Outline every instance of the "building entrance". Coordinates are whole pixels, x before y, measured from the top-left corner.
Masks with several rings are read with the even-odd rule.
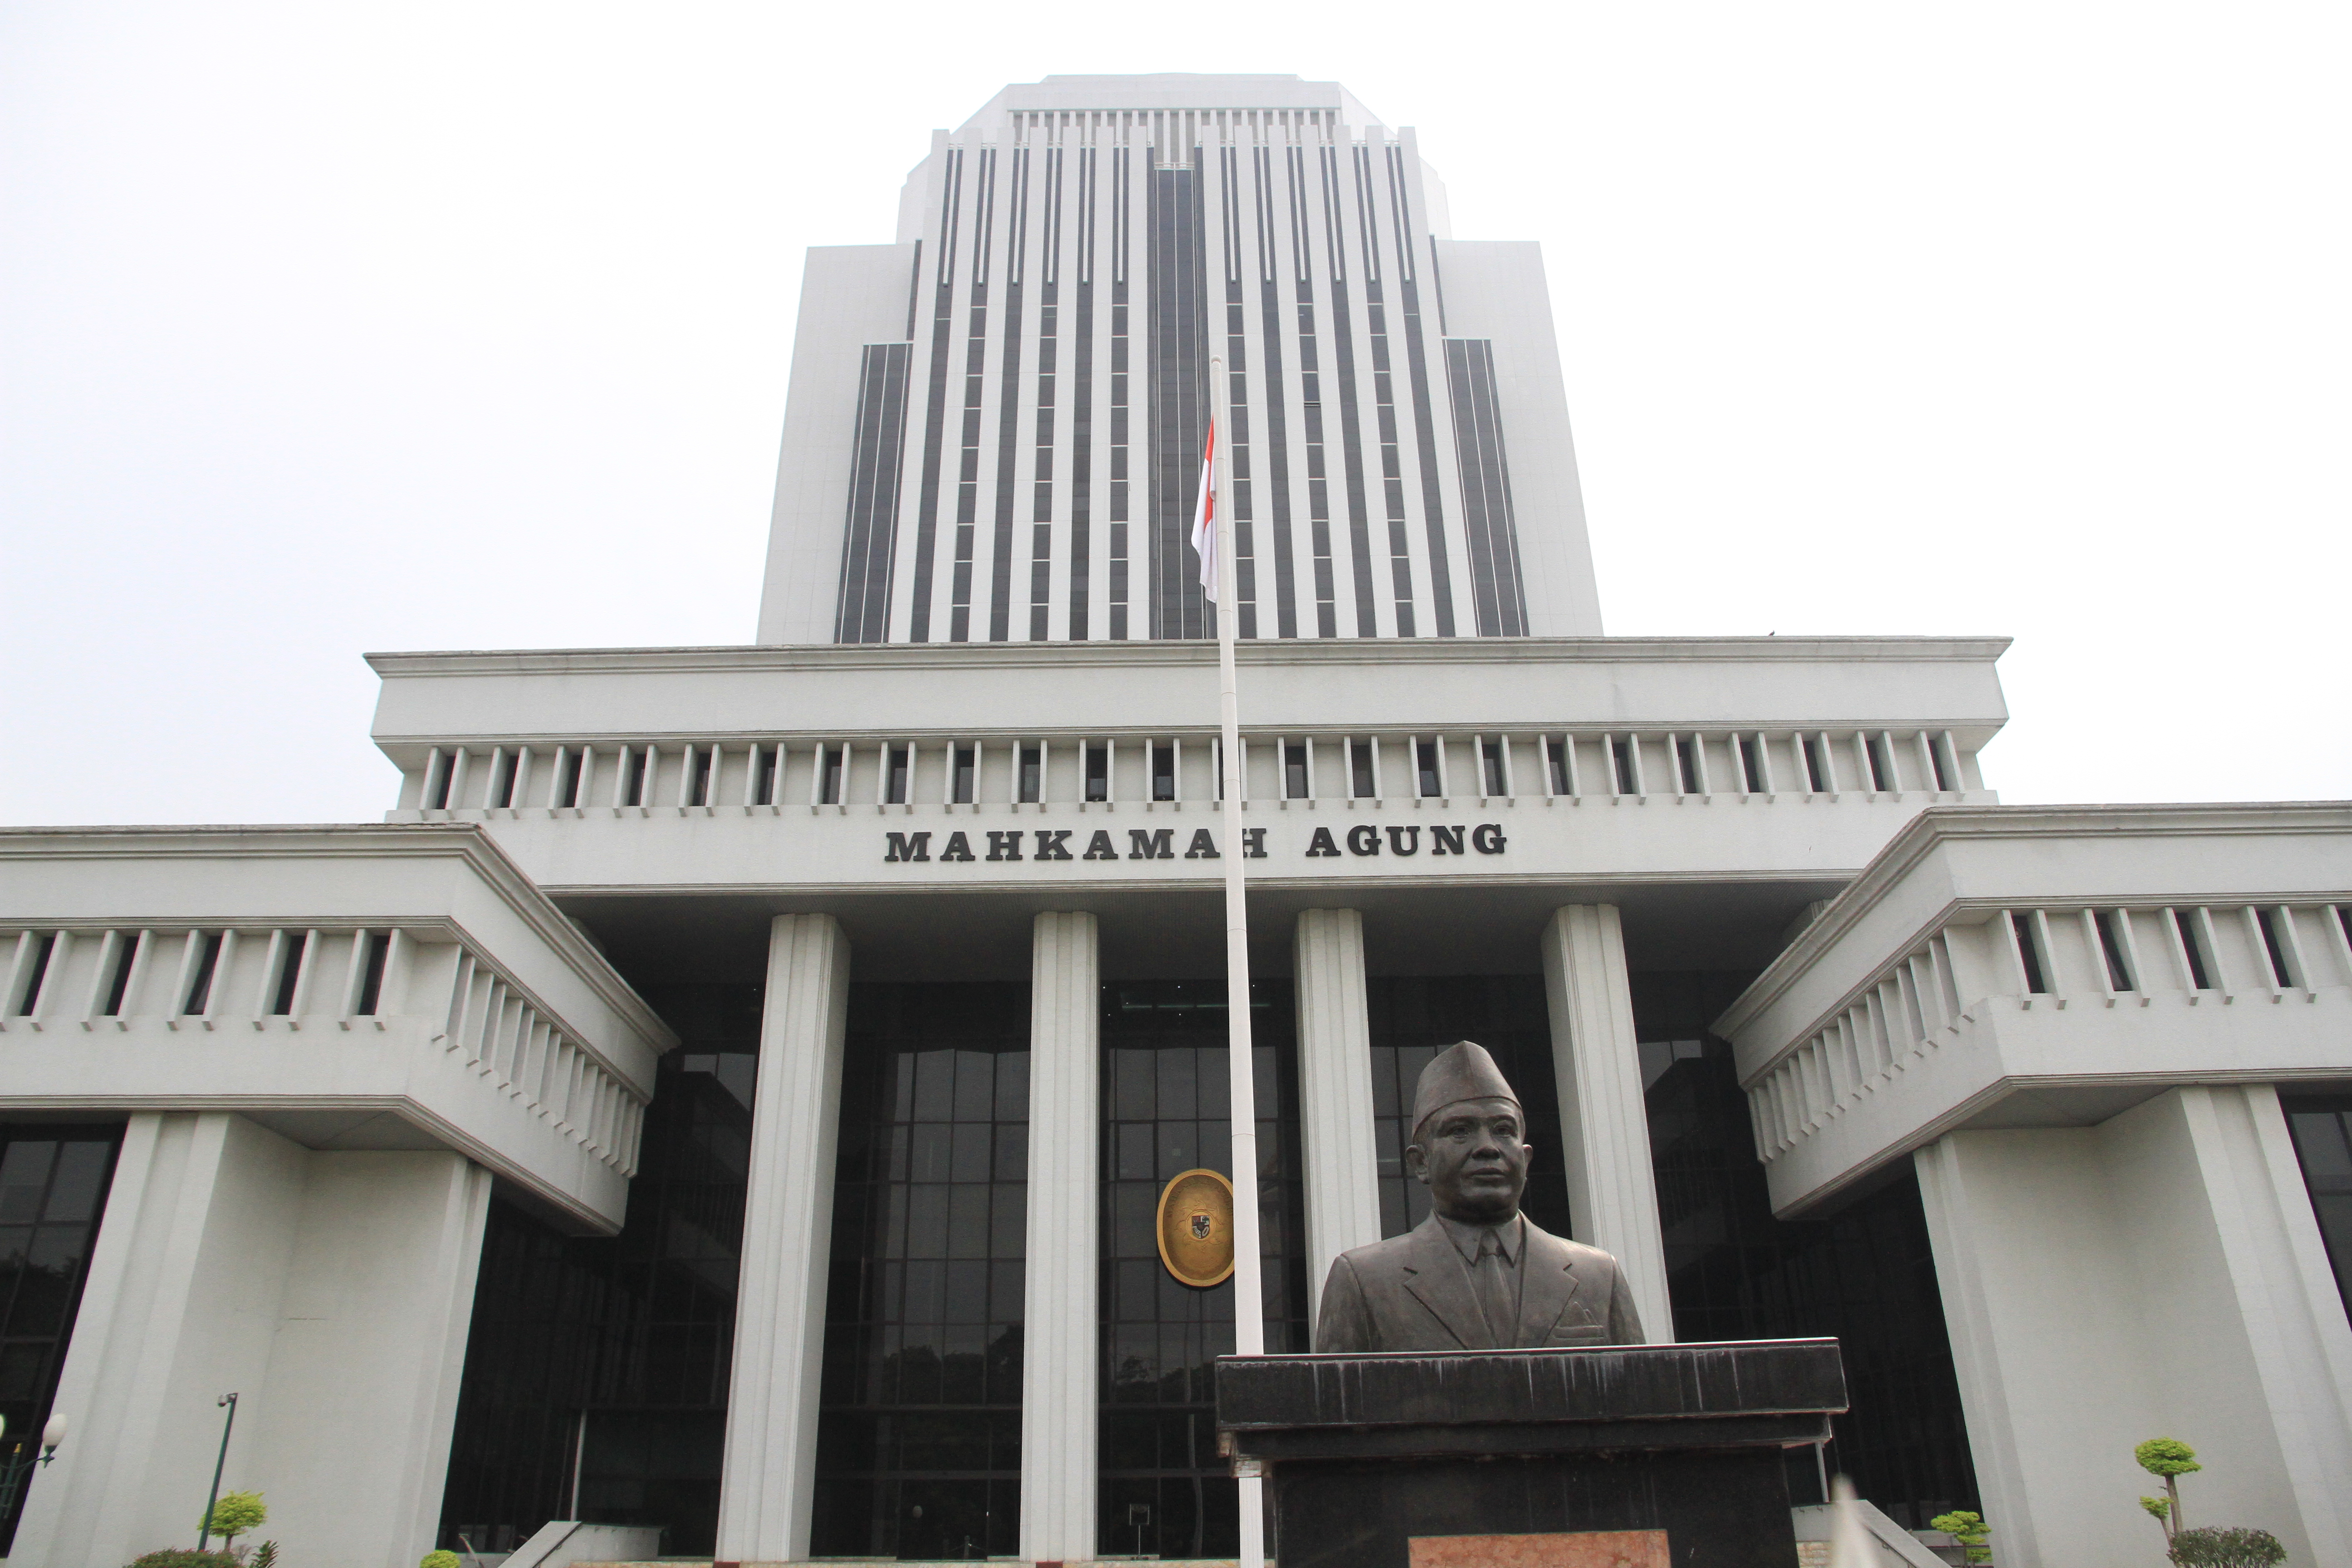
[[[1098,1551],[1179,1558],[1227,1558],[1238,1552],[1236,1487],[1216,1450],[1211,1363],[1234,1349],[1234,1289],[1231,1280],[1202,1290],[1181,1284],[1162,1267],[1156,1239],[1156,1205],[1168,1180],[1195,1167],[1230,1171],[1226,991],[1222,979],[1107,984],[1101,1017],[1104,1121],[1100,1304],[1101,1406]],[[1295,1020],[1290,983],[1272,980],[1251,989],[1267,1350],[1308,1349]]]

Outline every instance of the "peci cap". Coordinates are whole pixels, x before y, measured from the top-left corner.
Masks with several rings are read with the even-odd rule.
[[[1431,1114],[1449,1105],[1468,1100],[1502,1099],[1519,1106],[1519,1099],[1500,1072],[1490,1054],[1479,1044],[1465,1040],[1447,1047],[1432,1059],[1420,1075],[1413,1101],[1412,1132],[1417,1138],[1421,1125]]]

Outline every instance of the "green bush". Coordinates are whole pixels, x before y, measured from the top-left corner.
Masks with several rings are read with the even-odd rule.
[[[2181,1534],[2184,1519],[2178,1486],[2179,1477],[2202,1469],[2190,1446],[2171,1437],[2156,1437],[2137,1444],[2133,1450],[2135,1460],[2145,1470],[2162,1479],[2166,1489],[2164,1498],[2140,1497],[2141,1507],[2154,1518],[2164,1531],[2168,1549]]]
[[[2180,1531],[2174,1538],[2168,1556],[2178,1568],[2269,1568],[2285,1562],[2286,1553],[2282,1544],[2269,1532],[2256,1529],[2209,1527]]]
[[[257,1492],[231,1491],[220,1494],[209,1511],[208,1519],[201,1516],[197,1522],[200,1531],[208,1529],[211,1534],[231,1539],[254,1529],[267,1521],[268,1510],[261,1495]]]
[[[436,1550],[426,1554],[420,1562],[419,1568],[461,1568],[461,1560],[457,1553],[446,1550]]]
[[[1930,1521],[1930,1528],[1948,1533],[1963,1546],[1965,1561],[1969,1563],[1990,1563],[1989,1529],[1981,1515],[1973,1510],[1956,1510],[1934,1517]]]
[[[180,1548],[161,1550],[140,1556],[128,1568],[239,1568],[236,1558],[226,1552]]]

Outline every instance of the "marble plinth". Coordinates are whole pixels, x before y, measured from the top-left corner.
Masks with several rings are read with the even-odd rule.
[[[1822,1442],[1847,1398],[1836,1341],[1803,1341],[1404,1354],[1224,1357],[1216,1364],[1220,1445],[1238,1467],[1262,1469],[1275,1503],[1277,1559],[1287,1568],[1462,1568],[1470,1563],[1535,1568],[1797,1568],[1781,1450]]]

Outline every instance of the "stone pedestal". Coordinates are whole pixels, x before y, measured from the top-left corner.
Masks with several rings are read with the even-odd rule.
[[[1216,1363],[1220,1447],[1244,1469],[1263,1468],[1275,1499],[1277,1556],[1284,1568],[1424,1568],[1475,1561],[1549,1568],[1623,1563],[1678,1568],[1797,1568],[1781,1450],[1826,1439],[1830,1415],[1847,1405],[1841,1360],[1833,1339],[1689,1345],[1369,1355],[1226,1357]]]

